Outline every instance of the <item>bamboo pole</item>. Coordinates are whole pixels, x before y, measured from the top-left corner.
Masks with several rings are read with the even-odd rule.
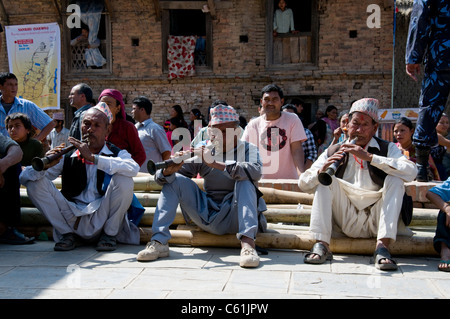
[[[287,191],[274,189],[273,188],[259,187],[260,191],[264,194],[263,197],[266,203],[271,204],[271,203],[282,204],[297,204],[299,203],[307,205],[312,205],[314,195],[300,192]]]
[[[264,194],[263,197],[266,203],[287,204],[296,204],[300,203],[308,205],[312,205],[314,195],[300,192],[287,191],[264,187],[260,187],[261,192]],[[135,180],[134,187],[135,192],[140,192],[157,191],[161,189],[159,185],[158,185],[148,177],[137,177],[133,179]],[[194,177],[193,181],[203,190],[203,179],[195,179]]]
[[[302,209],[291,209],[275,208],[269,207],[268,210],[263,213],[266,218],[268,223],[285,223],[304,224],[309,225],[310,219],[310,208],[307,207]],[[435,227],[436,225],[438,210],[432,209],[422,209],[414,208],[413,219],[410,226],[412,227],[423,226],[430,226]],[[22,225],[49,225],[49,224],[44,215],[35,207],[21,207]],[[156,207],[145,207],[145,212],[140,222],[140,226],[152,226]],[[178,207],[175,218],[172,224],[175,225],[185,224],[185,221],[182,215],[180,207]]]
[[[259,189],[264,193],[263,197],[267,205],[268,204],[297,204],[312,205],[313,195],[304,193],[279,190],[268,188],[263,188],[263,187]],[[144,207],[148,207],[155,206],[160,195],[160,192],[156,191],[151,192],[147,189],[151,188],[145,183],[147,182],[143,181],[139,183],[135,183],[135,193],[134,193]],[[34,206],[30,199],[29,199],[25,188],[20,189],[21,199],[22,206]],[[201,180],[198,180],[199,185]]]
[[[260,189],[264,194],[264,198],[267,204],[297,204],[299,203],[307,205],[312,205],[313,195],[301,192],[280,190],[269,187],[260,187]],[[436,185],[435,183],[425,183],[411,182],[405,184],[408,194],[412,196],[415,204],[421,205],[431,205],[430,208],[435,207],[424,197],[427,190]],[[133,178],[134,182],[134,191],[138,193],[147,192],[158,192],[163,188],[154,181],[154,176],[149,174],[140,173],[135,177]],[[192,180],[203,190],[203,179],[192,178]],[[57,188],[61,188],[61,178],[58,178],[53,181]],[[31,205],[31,203],[25,198],[23,198],[25,205]],[[26,194],[26,189],[22,187],[23,194]],[[264,180],[260,180],[261,184],[264,185]]]
[[[169,243],[175,245],[188,245],[196,247],[240,247],[240,243],[234,234],[222,235],[216,235],[197,230],[171,230],[170,232],[172,237]],[[307,231],[273,231],[258,234],[256,240],[257,245],[265,248],[310,250],[315,242],[315,241]],[[422,255],[433,256],[437,255],[433,247],[433,235],[429,233],[423,233],[410,237],[398,237],[396,241],[390,246],[390,252],[394,255]],[[375,249],[376,239],[359,239],[343,237],[344,238],[332,238],[330,244],[330,248],[333,253],[352,254],[372,255]],[[141,228],[141,241],[148,242],[151,237],[151,228]]]

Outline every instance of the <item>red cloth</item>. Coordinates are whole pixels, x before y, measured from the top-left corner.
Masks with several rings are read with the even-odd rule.
[[[170,35],[168,39],[167,61],[169,70],[168,77],[170,80],[178,77],[181,78],[187,76],[191,76],[195,74],[194,54],[196,41],[196,36],[174,36]]]
[[[112,125],[112,130],[106,140],[110,142],[121,149],[127,150],[131,155],[133,159],[137,162],[139,166],[143,165],[146,159],[146,154],[143,146],[141,141],[140,141],[136,127],[130,122],[124,119],[120,118],[116,118],[115,122]]]

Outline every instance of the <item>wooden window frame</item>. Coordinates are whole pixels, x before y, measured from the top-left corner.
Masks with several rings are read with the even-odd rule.
[[[66,58],[64,63],[66,72],[65,73],[69,75],[76,76],[78,75],[83,76],[87,75],[92,76],[99,76],[112,75],[112,36],[111,15],[108,9],[107,3],[105,2],[104,12],[101,14],[105,16],[105,29],[106,39],[101,41],[101,45],[105,46],[105,55],[106,63],[102,69],[94,69],[86,68],[88,69],[79,70],[72,68],[72,49],[70,44],[71,40],[71,31],[68,27],[64,26],[63,31],[63,51]],[[68,12],[62,11],[65,12],[63,20],[65,22],[72,13]],[[65,7],[69,6],[70,0],[65,0]]]
[[[160,1],[159,4],[161,11],[161,17],[162,61],[162,65],[163,73],[168,73],[167,52],[167,42],[170,31],[170,10],[201,10],[200,2],[194,1],[188,1],[184,2],[180,1]],[[213,39],[212,20],[213,18],[210,11],[210,13],[206,13],[205,19],[206,27],[206,61],[207,65],[203,66],[195,66],[196,74],[209,73],[213,71]]]
[[[284,69],[307,70],[312,70],[317,69],[318,61],[319,20],[318,13],[318,0],[311,0],[312,13],[311,20],[311,32],[301,32],[296,35],[278,35],[278,37],[285,38],[289,38],[309,36],[311,37],[311,62],[287,63],[274,63],[274,48],[273,25],[273,18],[275,7],[274,0],[266,0],[266,22],[267,27],[266,32],[266,57],[267,55],[266,64],[266,68],[269,69],[280,70]]]

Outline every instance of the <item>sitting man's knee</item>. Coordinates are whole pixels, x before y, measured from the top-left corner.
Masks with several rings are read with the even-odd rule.
[[[249,189],[254,190],[254,185],[251,181],[247,180],[239,180],[241,181],[236,181],[236,185],[235,187],[239,189]]]
[[[399,189],[403,189],[403,191],[405,187],[404,182],[401,178],[395,176],[389,175],[387,176],[386,177],[384,183],[384,189],[392,188]]]
[[[117,175],[113,175],[111,179],[111,184],[118,188],[125,190],[130,189],[130,187],[133,191],[134,185],[134,181],[132,177],[125,176],[116,174]]]

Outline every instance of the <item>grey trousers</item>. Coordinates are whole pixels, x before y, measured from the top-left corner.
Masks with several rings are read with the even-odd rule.
[[[139,244],[140,240],[139,230],[134,224],[130,223],[126,217],[127,211],[131,203],[133,194],[133,178],[117,175],[113,176],[100,205],[99,209],[91,214],[78,217],[74,214],[68,200],[66,199],[50,180],[44,177],[36,181],[29,181],[26,186],[28,195],[36,207],[43,213],[54,228],[54,237],[55,241],[59,241],[62,235],[68,233],[74,233],[87,240],[93,240],[99,237],[103,232],[111,236],[115,236],[119,242],[130,244]]]
[[[172,183],[164,184],[156,207],[154,220],[152,227],[152,240],[156,240],[163,244],[167,243],[171,237],[169,227],[173,223],[179,203],[185,220],[191,221],[203,230],[218,235],[235,233],[239,240],[243,235],[255,240],[258,229],[258,214],[256,194],[254,186],[249,180],[236,181],[234,190],[225,196],[221,204],[216,203],[189,178],[176,173],[176,178]]]

